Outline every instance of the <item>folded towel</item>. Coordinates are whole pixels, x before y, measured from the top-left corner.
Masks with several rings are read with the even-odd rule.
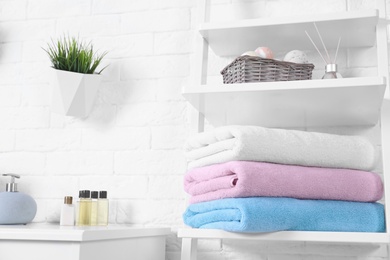
[[[189,138],[185,148],[189,169],[219,163],[236,160],[258,161],[285,164],[337,168],[345,168],[363,170],[372,170],[375,163],[375,154],[373,145],[364,138],[356,136],[347,136],[292,130],[276,129],[272,129],[254,126],[223,126],[207,132],[200,133],[191,138]]]
[[[321,200],[301,200],[289,198],[252,197],[250,198],[235,198],[216,200],[190,205],[187,209],[183,216],[184,223],[195,228],[200,228],[219,229],[236,232],[267,232],[287,230],[312,231],[333,231],[356,232],[385,232],[384,219],[384,206],[378,203],[351,202],[343,201]]]
[[[309,167],[245,161],[233,161],[225,163],[197,168],[188,171],[184,179],[184,190],[191,195],[190,199],[190,203],[194,203],[225,198],[250,197],[260,196],[269,197],[289,197],[305,199],[346,200],[350,201],[373,202],[381,199],[383,195],[383,186],[381,178],[376,174],[370,172],[346,169],[327,168]]]

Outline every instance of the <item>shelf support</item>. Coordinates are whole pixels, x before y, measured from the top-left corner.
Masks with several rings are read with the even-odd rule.
[[[387,188],[390,187],[390,163],[389,159],[390,153],[390,111],[389,72],[389,66],[387,34],[386,5],[385,0],[377,0],[376,4],[379,14],[379,18],[376,30],[377,54],[377,60],[378,76],[384,77],[386,86],[385,97],[382,104],[381,115],[381,121],[380,119],[382,138],[382,154],[383,176],[383,180],[385,188],[384,191],[384,196],[387,201],[390,197],[390,190]],[[389,202],[387,202],[385,209],[385,221],[387,225],[387,234],[390,234],[390,230],[389,226],[390,220],[390,207],[388,206]],[[389,251],[389,244],[388,249]]]
[[[388,53],[387,30],[386,9],[386,5],[385,0],[377,0],[376,4],[379,14],[379,18],[377,26],[376,38],[377,46],[377,54],[378,72],[378,76],[385,77],[386,81],[386,88],[385,97],[390,99],[389,86],[389,70],[388,65],[389,67]]]
[[[192,82],[196,85],[203,85],[207,84],[208,55],[208,49],[209,49],[207,41],[197,32],[196,39],[195,64],[195,69]],[[205,22],[209,22],[210,16],[210,8],[208,8],[209,2],[208,0],[201,0],[198,4],[198,25]],[[197,132],[204,132],[204,119],[205,121],[204,115],[199,112],[195,111],[191,117],[194,118],[195,122],[191,123],[196,125],[196,128],[191,128],[197,130]],[[201,100],[198,102],[202,102]]]
[[[195,238],[182,238],[182,243],[181,260],[197,260],[197,239]]]
[[[382,157],[384,185],[386,187],[390,187],[390,175],[388,174],[390,170],[390,158],[389,160],[390,152],[390,100],[384,99],[383,101],[381,115],[381,129],[382,137],[381,135],[382,141]],[[388,224],[390,220],[390,207],[386,205],[385,210],[385,214],[387,226],[387,234],[390,234],[390,229]],[[390,191],[385,188],[384,191],[384,196],[387,201],[390,197]]]

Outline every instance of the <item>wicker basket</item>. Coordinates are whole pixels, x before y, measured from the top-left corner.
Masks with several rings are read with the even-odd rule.
[[[313,64],[301,64],[257,57],[251,56],[239,56],[221,71],[223,78],[223,83],[227,84],[253,82],[291,81],[296,80],[306,80],[311,79],[314,66]]]

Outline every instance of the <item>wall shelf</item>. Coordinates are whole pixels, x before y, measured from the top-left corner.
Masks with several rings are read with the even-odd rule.
[[[189,87],[183,90],[184,97],[214,126],[220,126],[228,124],[249,125],[260,125],[268,127],[287,127],[342,126],[375,125],[379,118],[381,106],[385,91],[386,82],[384,77],[366,77],[362,78],[348,78],[329,80],[313,80],[280,82],[235,84],[207,85]]]
[[[272,46],[272,50],[284,51],[296,49],[307,50],[314,49],[312,44],[306,35],[305,30],[313,37],[317,36],[313,23],[315,21],[321,33],[326,36],[323,40],[329,49],[336,47],[339,37],[342,36],[341,47],[365,47],[375,45],[376,26],[378,22],[378,10],[363,10],[361,11],[356,11],[337,13],[308,15],[296,17],[274,17],[219,23],[204,23],[200,25],[199,31],[214,52],[220,56],[236,56],[241,54],[246,51],[255,49],[259,46]]]
[[[204,131],[205,119],[214,127],[234,124],[243,125],[255,125],[267,127],[293,128],[347,126],[375,126],[380,118],[383,178],[385,198],[390,198],[390,178],[386,172],[390,169],[389,158],[390,148],[390,101],[384,97],[386,89],[389,84],[389,69],[386,12],[386,0],[376,0],[376,9],[320,14],[310,14],[292,17],[274,17],[226,22],[209,22],[209,0],[200,0],[199,4],[200,18],[199,34],[203,37],[198,37],[196,57],[194,84],[183,89],[183,95],[195,109],[193,115],[195,120],[192,120],[197,131]],[[208,74],[209,48],[218,56],[237,56],[246,51],[253,50],[260,46],[270,46],[274,52],[289,51],[294,49],[313,50],[313,46],[305,33],[305,29],[312,37],[317,36],[313,22],[315,22],[324,38],[327,49],[336,48],[340,35],[343,39],[340,48],[375,47],[377,58],[377,76],[323,80],[313,80],[235,84],[207,84]],[[183,228],[178,230],[178,237],[182,238],[181,260],[197,260],[197,239],[230,239],[264,241],[300,241],[333,243],[386,244],[389,249],[390,239],[390,232],[388,228],[386,233],[332,232],[288,231],[265,233],[238,233],[219,230]],[[390,219],[390,207],[385,206],[385,225],[389,227]]]
[[[237,233],[211,229],[197,229],[183,228],[178,230],[178,236],[184,238],[213,239],[229,239],[246,240],[269,241],[302,241],[321,242],[344,243],[360,243],[365,244],[376,243],[380,244],[389,242],[389,235],[385,233],[375,233],[353,232],[322,232],[300,231],[284,231],[268,233]]]

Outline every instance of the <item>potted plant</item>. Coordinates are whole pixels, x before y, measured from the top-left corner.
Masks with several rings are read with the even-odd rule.
[[[51,76],[52,88],[52,111],[58,113],[69,116],[84,117],[88,116],[94,102],[101,79],[101,73],[106,67],[97,72],[97,68],[100,64],[103,58],[108,53],[96,54],[91,43],[86,44],[73,37],[65,36],[64,37],[50,43],[45,50],[49,56],[53,67]]]

